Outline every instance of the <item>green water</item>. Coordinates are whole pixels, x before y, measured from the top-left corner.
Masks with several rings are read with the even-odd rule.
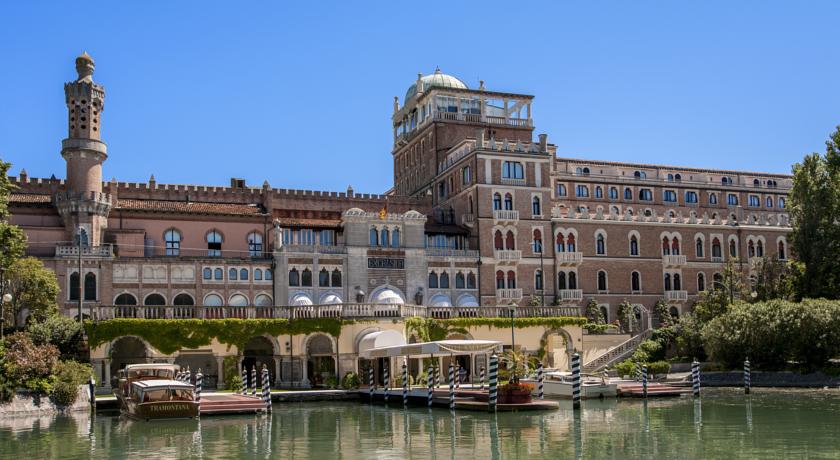
[[[41,458],[218,458],[409,459],[596,458],[840,458],[840,390],[774,390],[758,389],[748,398],[736,390],[706,390],[701,402],[688,397],[655,400],[585,401],[583,410],[575,413],[567,401],[557,411],[489,414],[477,412],[459,412],[454,415],[445,409],[402,408],[346,402],[338,403],[299,403],[276,405],[272,416],[206,417],[199,421],[137,422],[118,416],[78,414],[71,416],[0,419],[0,458],[22,460]]]

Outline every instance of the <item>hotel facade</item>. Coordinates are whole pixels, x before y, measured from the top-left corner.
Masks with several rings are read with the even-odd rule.
[[[221,382],[224,357],[237,356],[243,365],[267,363],[278,385],[317,385],[330,373],[341,375],[369,365],[358,357],[364,347],[406,338],[405,317],[506,317],[516,304],[516,317],[580,316],[593,298],[609,323],[616,320],[618,306],[625,299],[635,306],[642,335],[653,323],[650,312],[658,301],[665,301],[675,316],[688,311],[700,292],[714,287],[728,259],[737,258],[747,272],[756,258],[789,258],[787,236],[790,230],[785,202],[792,178],[786,175],[563,158],[545,134],[534,135],[533,96],[473,88],[439,70],[416,79],[401,100],[395,97],[392,117],[394,186],[384,194],[291,190],[231,178],[230,186],[189,185],[103,181],[103,167],[109,154],[102,138],[106,89],[93,80],[94,62],[86,53],[76,60],[77,79],[65,84],[68,135],[61,145],[67,178],[31,178],[23,171],[11,180],[17,187],[11,197],[12,222],[26,231],[30,252],[56,273],[61,290],[59,305],[63,314],[103,320],[114,318],[291,318],[296,321],[329,316],[365,320],[345,327],[338,338],[322,334],[287,337],[256,337],[242,350],[216,343],[204,349],[161,354],[141,338],[125,337],[92,350],[91,357],[104,386],[116,370],[130,362],[169,361],[203,368],[212,380]],[[572,350],[583,351],[584,362],[631,335],[606,340],[587,335],[578,326],[559,329],[525,328],[515,346],[531,352],[547,346],[549,365],[565,368]],[[501,340],[510,346],[509,331],[471,327],[468,337]],[[475,377],[482,356],[460,363]]]

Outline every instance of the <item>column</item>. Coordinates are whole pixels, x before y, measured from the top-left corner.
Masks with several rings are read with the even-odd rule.
[[[274,386],[277,387],[281,379],[282,361],[282,355],[274,355],[275,369]]]
[[[106,388],[110,389],[111,385],[111,359],[104,359],[101,361],[104,368],[104,377],[101,385]]]
[[[225,356],[216,356],[217,368],[218,369],[217,374],[217,382],[216,386],[217,390],[224,389],[224,362]]]

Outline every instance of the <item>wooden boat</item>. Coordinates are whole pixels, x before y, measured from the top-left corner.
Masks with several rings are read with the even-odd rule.
[[[569,372],[549,371],[544,374],[544,395],[550,397],[555,397],[572,399],[572,374]],[[617,385],[603,378],[581,375],[581,399],[610,398],[617,396]],[[537,379],[524,379],[521,381],[537,385]]]
[[[113,392],[119,401],[121,412],[129,416],[144,420],[182,418],[196,418],[199,414],[199,404],[194,399],[194,385],[173,379],[180,368],[176,365],[162,364],[141,364],[131,365],[120,371],[118,383]]]

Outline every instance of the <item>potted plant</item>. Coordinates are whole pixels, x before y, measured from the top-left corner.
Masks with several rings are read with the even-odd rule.
[[[498,402],[501,404],[521,404],[530,403],[532,399],[531,394],[534,389],[534,385],[526,383],[509,383],[500,386],[498,392]]]

